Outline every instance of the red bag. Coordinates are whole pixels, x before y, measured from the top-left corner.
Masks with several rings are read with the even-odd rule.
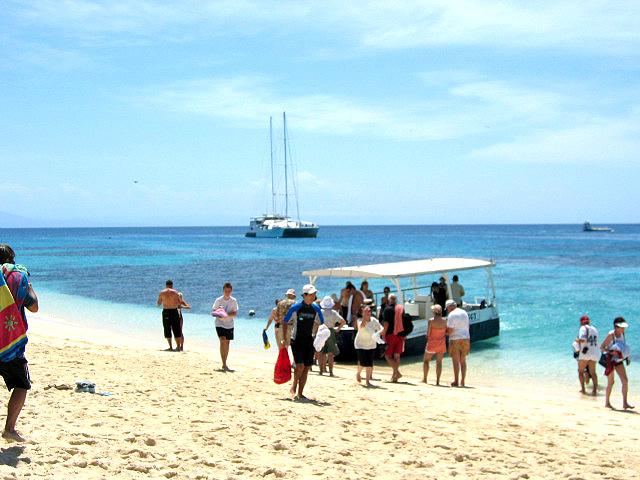
[[[279,352],[278,358],[274,370],[274,382],[277,384],[282,384],[287,382],[291,379],[292,375],[291,368],[291,364],[287,348],[281,348]]]

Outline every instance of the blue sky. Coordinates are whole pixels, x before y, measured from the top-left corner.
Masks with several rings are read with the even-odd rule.
[[[274,116],[278,159],[281,153],[281,112],[286,110],[298,181],[302,218],[325,224],[420,223],[527,223],[640,222],[638,184],[640,180],[640,2],[569,1],[561,2],[446,1],[292,2],[216,1],[155,2],[138,0],[88,1],[4,1],[0,21],[0,155],[4,180],[0,198],[0,219],[4,225],[242,225],[268,206],[269,116]]]

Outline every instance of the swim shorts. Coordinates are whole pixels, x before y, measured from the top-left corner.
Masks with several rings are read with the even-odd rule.
[[[293,352],[294,361],[296,365],[304,365],[305,367],[309,367],[313,365],[315,351],[312,340],[304,341],[300,341],[294,340],[291,344],[292,354]]]
[[[357,356],[358,362],[361,367],[373,367],[373,363],[374,359],[375,349],[356,349]]]
[[[27,360],[23,357],[19,357],[7,362],[0,362],[0,374],[4,380],[8,390],[11,390],[15,388],[19,388],[28,390],[31,389],[31,384]]]
[[[460,340],[449,340],[449,355],[452,356],[458,354],[464,355],[468,355],[470,351],[470,339],[462,339]]]
[[[233,340],[234,338],[234,329],[232,328],[230,329],[222,327],[216,327],[216,331],[219,338],[225,338],[228,340]]]
[[[163,309],[162,314],[164,333],[165,338],[171,338],[172,332],[174,337],[178,338],[182,337],[182,332],[180,322],[180,314],[178,309]]]
[[[405,339],[397,335],[390,334],[385,336],[385,341],[387,345],[385,352],[385,356],[390,357],[396,354],[401,355],[404,350],[404,345]]]

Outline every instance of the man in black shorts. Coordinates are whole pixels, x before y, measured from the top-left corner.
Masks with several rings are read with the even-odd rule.
[[[315,303],[317,290],[312,284],[308,284],[303,287],[303,297],[302,301],[291,306],[284,318],[285,333],[287,328],[291,328],[290,324],[293,318],[295,322],[295,328],[291,343],[291,347],[294,359],[295,365],[293,384],[291,388],[291,393],[294,399],[305,399],[303,392],[306,383],[309,369],[313,364],[315,350],[313,344],[313,339],[314,327],[324,323],[324,318],[320,307]],[[286,332],[284,337],[287,338]]]
[[[175,338],[176,344],[176,351],[182,351],[183,347],[183,340],[180,313],[178,309],[182,306],[183,300],[179,292],[173,288],[173,284],[172,280],[166,280],[166,288],[161,291],[157,300],[157,305],[163,307],[162,315],[164,335],[169,345],[168,351],[173,351],[172,338],[172,333]]]
[[[13,390],[9,400],[6,422],[2,437],[8,440],[21,442],[25,441],[15,428],[17,420],[27,397],[27,393],[31,386],[27,360],[25,356],[26,334],[23,339],[14,344],[14,347],[5,349],[0,362],[0,374],[3,378],[8,389]],[[29,275],[25,267],[15,265],[15,253],[9,245],[0,244],[0,262],[3,278],[0,287],[6,292],[7,287],[16,306],[6,307],[6,297],[3,302],[3,310],[14,309],[21,318],[15,320],[24,322],[25,329],[27,325],[25,308],[32,312],[38,312],[38,299],[28,279]]]

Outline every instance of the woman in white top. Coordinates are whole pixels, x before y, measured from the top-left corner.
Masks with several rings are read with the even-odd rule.
[[[628,403],[627,397],[628,391],[628,380],[625,367],[625,360],[629,363],[630,349],[625,340],[624,332],[628,325],[623,317],[617,317],[614,321],[614,330],[610,331],[601,345],[601,351],[606,352],[609,357],[608,365],[605,371],[608,381],[606,392],[606,397],[605,406],[609,408],[613,408],[610,402],[610,397],[614,383],[614,370],[618,375],[622,384],[623,407],[625,410],[635,408]]]
[[[376,349],[378,343],[376,339],[384,329],[377,319],[371,316],[371,310],[369,306],[363,308],[363,314],[362,318],[356,321],[356,325],[357,331],[354,342],[358,360],[357,381],[361,384],[361,373],[364,367],[366,371],[366,387],[372,387],[371,381],[373,369],[373,362]]]
[[[334,356],[340,353],[337,343],[337,333],[346,323],[342,316],[334,309],[335,303],[331,296],[325,296],[320,303],[324,318],[324,324],[330,330],[330,335],[321,351],[317,354],[320,367],[320,375],[326,372],[326,367],[328,362],[329,373],[333,378]]]

